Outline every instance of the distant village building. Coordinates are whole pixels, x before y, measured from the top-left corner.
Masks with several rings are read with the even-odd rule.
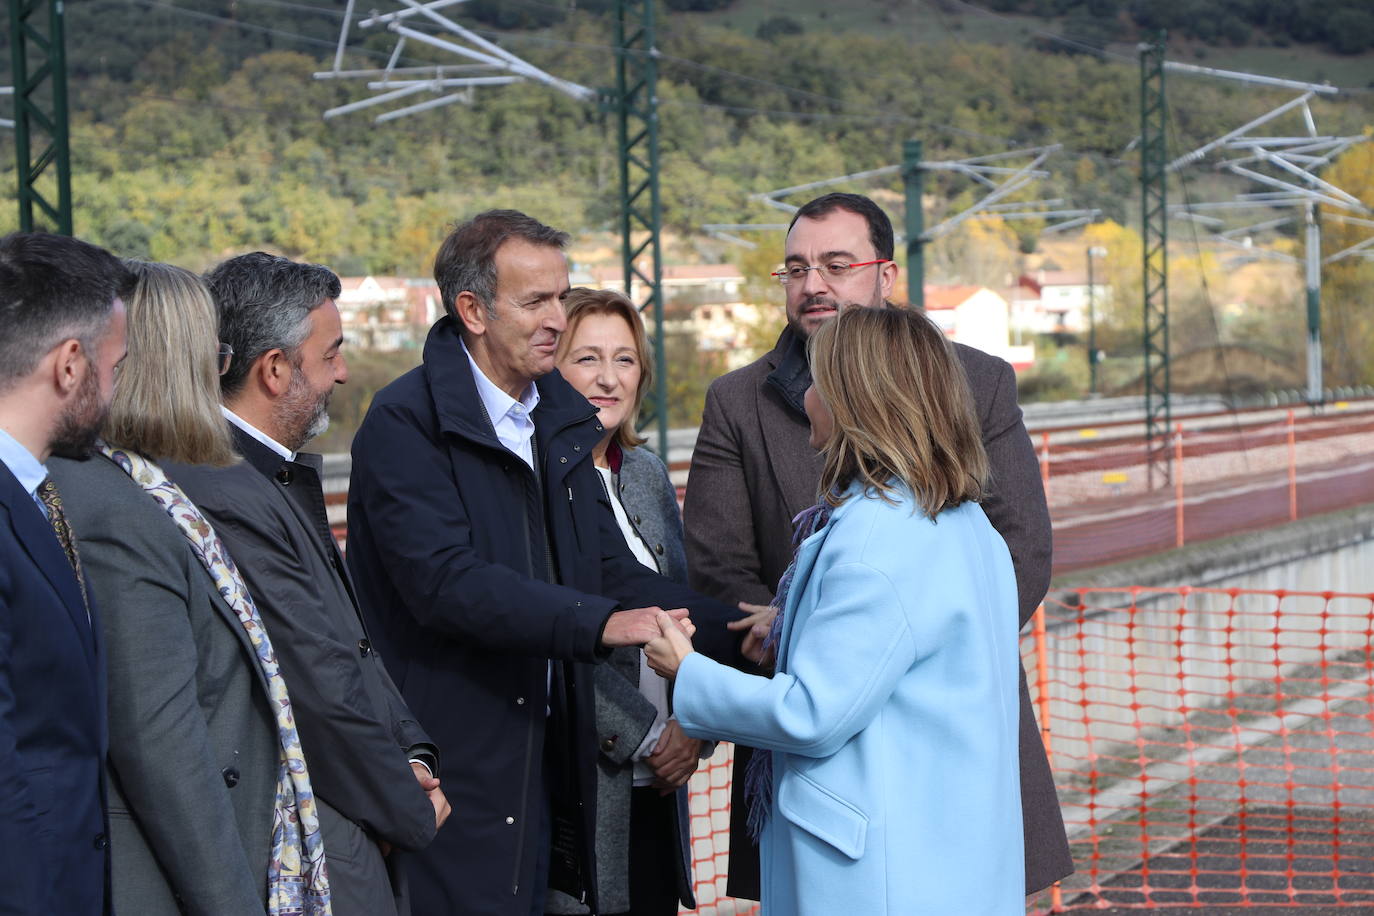
[[[745,278],[738,268],[730,264],[682,265],[663,266],[662,273],[665,331],[669,333],[690,333],[695,335],[700,351],[726,351],[731,369],[747,364],[757,355],[749,349],[749,329],[761,319],[759,308],[742,300]],[[574,286],[580,281],[595,288],[624,290],[622,271],[618,268],[599,268],[574,274]],[[642,302],[645,294],[641,283],[635,280],[630,298],[637,303]]]
[[[1011,297],[1011,324],[1014,334],[1082,334],[1087,332],[1090,294],[1086,271],[1042,270],[1021,275]],[[1110,299],[1110,286],[1094,277],[1092,293],[1099,311]]]
[[[429,278],[380,277],[367,276],[341,278],[342,291],[337,301],[346,340],[351,347],[380,351],[393,351],[418,348],[422,343],[430,325],[443,313],[438,286]]]
[[[1034,361],[1034,345],[1013,345],[1010,333],[1010,309],[1007,300],[996,292],[986,287],[967,285],[926,285],[924,298],[926,314],[950,339],[1006,360],[1018,371],[1029,367]]]

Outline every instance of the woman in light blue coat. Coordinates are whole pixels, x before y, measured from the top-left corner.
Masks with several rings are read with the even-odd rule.
[[[760,822],[764,914],[929,914],[933,916],[1017,916],[1024,912],[1022,827],[1017,762],[1017,594],[1009,551],[976,503],[988,486],[986,462],[966,380],[942,333],[918,311],[851,308],[817,331],[810,342],[814,384],[805,397],[814,445],[824,456],[820,504],[799,519],[797,553],[777,592],[781,609],[764,648],[777,651],[772,678],[745,674],[702,657],[665,614],[660,620],[663,636],[645,647],[652,666],[666,677],[675,677],[674,712],[687,734],[735,741],[765,750],[749,773],[754,821]]]

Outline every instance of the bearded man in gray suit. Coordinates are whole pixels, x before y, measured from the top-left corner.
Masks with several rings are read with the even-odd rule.
[[[439,784],[439,751],[410,712],[370,641],[344,561],[331,535],[324,504],[321,456],[299,450],[327,427],[329,397],[334,385],[347,381],[341,320],[335,301],[341,291],[338,277],[324,267],[257,252],[234,257],[213,269],[205,279],[220,314],[220,340],[233,347],[234,361],[221,379],[222,409],[243,462],[225,468],[168,464],[164,468],[210,521],[243,575],[269,633],[293,702],[293,709],[318,805],[335,916],[404,916],[410,908],[396,863],[401,850],[418,850],[429,844],[450,810]]]
[[[691,586],[712,597],[737,602],[755,614],[735,625],[752,629],[745,648],[757,652],[758,634],[766,629],[777,584],[791,559],[791,519],[816,502],[821,462],[809,443],[809,426],[801,401],[812,380],[805,345],[814,329],[846,307],[886,307],[898,272],[890,220],[873,201],[860,195],[833,193],[807,203],[795,213],[787,236],[784,267],[778,275],[785,289],[788,324],[774,348],[756,362],[716,379],[708,391],[702,423],[692,460],[684,508],[686,542]],[[982,508],[1011,551],[1019,593],[1020,620],[1023,627],[1047,592],[1051,569],[1051,527],[1035,453],[1021,419],[1012,368],[1005,361],[960,344],[954,345],[972,389],[994,485]],[[1037,892],[1073,871],[1056,792],[1022,674],[1020,689],[1020,764],[1027,894]],[[741,787],[748,748],[736,748],[727,894],[759,899],[758,852],[745,828],[746,803]]]

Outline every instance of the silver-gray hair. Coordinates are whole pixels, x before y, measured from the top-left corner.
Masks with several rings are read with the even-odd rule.
[[[326,300],[337,299],[341,291],[340,279],[329,269],[321,265],[296,262],[261,251],[233,257],[214,268],[203,277],[219,312],[219,339],[233,347],[234,357],[229,369],[220,379],[222,395],[231,396],[241,390],[258,358],[273,349],[282,349],[295,366],[300,364],[299,349],[310,331],[308,316]]]

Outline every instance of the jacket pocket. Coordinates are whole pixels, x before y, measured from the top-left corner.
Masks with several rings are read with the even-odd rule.
[[[804,774],[788,770],[779,781],[778,810],[788,821],[831,846],[850,859],[857,860],[863,856],[869,819],[864,812]]]
[[[338,861],[341,866],[345,865],[354,870],[364,858],[364,844],[371,842],[358,824],[348,819],[326,802],[316,796],[316,807],[326,850],[327,862]]]
[[[52,810],[55,793],[53,783],[55,776],[53,767],[42,767],[27,771],[24,775],[24,780],[28,785],[34,813],[40,825],[44,822]]]

